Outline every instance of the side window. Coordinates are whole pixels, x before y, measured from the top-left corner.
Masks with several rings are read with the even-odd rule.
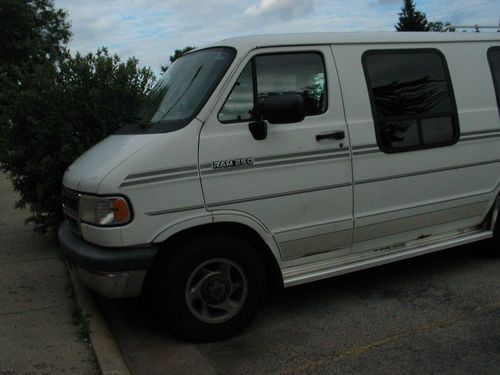
[[[254,105],[253,94],[252,62],[249,62],[246,66],[236,82],[234,87],[221,111],[219,113],[218,118],[222,123],[235,122],[250,121],[252,118],[252,113]]]
[[[318,53],[284,53],[280,54],[269,54],[256,56],[249,62],[242,72],[219,114],[218,119],[223,123],[245,122],[255,120],[258,115],[254,103],[263,103],[270,96],[291,93],[301,94],[304,98],[306,112],[306,116],[312,116],[324,113],[327,108],[327,100],[325,70],[322,55]],[[257,100],[253,95],[257,94]]]
[[[444,57],[438,50],[418,49],[416,50],[374,50],[365,52],[363,56],[363,64],[370,97],[378,145],[385,152],[400,152],[448,145],[456,143],[459,137],[458,117],[449,74]]]
[[[500,111],[500,47],[493,47],[488,50],[488,58],[496,94],[497,102]]]

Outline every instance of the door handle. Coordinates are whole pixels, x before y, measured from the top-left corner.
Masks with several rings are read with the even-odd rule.
[[[316,140],[319,141],[323,139],[330,139],[341,140],[345,138],[345,132],[343,131],[335,131],[333,132],[321,133],[316,135]]]

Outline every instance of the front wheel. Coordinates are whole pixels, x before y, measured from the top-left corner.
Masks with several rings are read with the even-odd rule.
[[[165,258],[156,273],[156,303],[159,308],[161,317],[173,333],[182,338],[192,341],[213,341],[228,338],[239,332],[253,317],[265,293],[266,287],[266,278],[262,262],[254,248],[245,240],[236,236],[220,233],[213,233],[190,239],[180,243],[173,256]]]

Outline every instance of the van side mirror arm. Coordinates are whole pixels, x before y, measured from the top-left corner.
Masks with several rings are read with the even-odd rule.
[[[268,129],[267,122],[264,120],[260,120],[253,122],[249,123],[249,129],[252,135],[255,140],[263,140],[267,137],[267,133]]]

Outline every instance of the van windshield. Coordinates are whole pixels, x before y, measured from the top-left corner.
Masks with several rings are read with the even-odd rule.
[[[157,133],[175,131],[187,125],[199,112],[234,59],[236,53],[234,49],[222,47],[202,50],[185,55],[174,62],[160,79],[142,104],[136,116],[118,130],[116,134]]]

